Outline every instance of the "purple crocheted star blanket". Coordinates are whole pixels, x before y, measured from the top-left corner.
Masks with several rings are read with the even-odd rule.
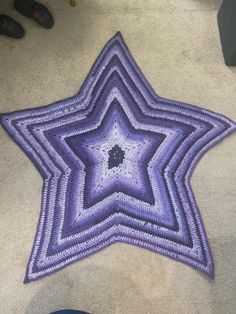
[[[119,241],[136,245],[146,248],[187,264],[213,277],[214,273],[213,260],[201,217],[190,184],[190,178],[194,168],[200,157],[212,146],[236,129],[236,124],[226,117],[198,107],[180,102],[162,98],[156,94],[141,72],[124,42],[121,34],[117,33],[105,46],[92,68],[78,94],[73,97],[39,108],[19,111],[2,115],[1,120],[3,126],[26,153],[42,175],[43,183],[41,211],[33,247],[26,271],[25,282],[29,282],[50,274],[111,244]]]

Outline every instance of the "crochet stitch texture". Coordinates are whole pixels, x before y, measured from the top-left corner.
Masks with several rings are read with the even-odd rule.
[[[236,124],[223,116],[195,106],[163,98],[157,95],[144,77],[127,48],[120,33],[117,33],[106,45],[97,59],[78,94],[73,97],[40,108],[20,111],[2,115],[1,120],[3,126],[26,153],[42,175],[43,185],[41,211],[35,239],[26,272],[25,282],[39,279],[91,254],[117,241],[133,244],[149,249],[190,265],[212,277],[214,273],[213,261],[203,224],[190,184],[190,178],[197,161],[212,146],[236,129]]]

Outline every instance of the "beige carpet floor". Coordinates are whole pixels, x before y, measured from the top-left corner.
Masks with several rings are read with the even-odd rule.
[[[236,313],[236,133],[230,136],[210,150],[199,163],[192,178],[192,185],[205,225],[215,261],[215,279],[211,280],[192,268],[147,250],[124,244],[116,244],[39,281],[23,285],[24,272],[31,248],[39,215],[42,182],[40,176],[28,158],[1,128],[0,135],[0,314],[47,314],[51,311],[70,307],[83,309],[95,314],[114,314],[205,313]],[[67,0],[56,0],[46,1],[55,17],[55,27],[48,32],[11,9],[10,1],[0,1],[0,10],[11,15],[21,22],[27,32],[25,38],[19,41],[0,37],[0,111],[5,112],[39,106],[73,95],[77,92],[96,57],[107,40],[120,30],[137,62],[156,91],[162,96],[192,103],[223,114],[236,121],[236,69],[224,66],[216,20],[216,16],[221,0],[78,0],[75,8],[70,7]]]

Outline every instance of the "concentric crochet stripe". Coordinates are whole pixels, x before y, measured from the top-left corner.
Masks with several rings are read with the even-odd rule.
[[[190,265],[213,277],[213,261],[201,218],[190,185],[190,177],[199,158],[212,146],[236,129],[236,125],[224,116],[190,105],[160,97],[152,89],[133,59],[120,34],[118,32],[106,45],[96,61],[80,91],[76,96],[41,108],[21,111],[3,115],[1,120],[4,127],[31,159],[40,172],[43,178],[42,206],[36,236],[26,272],[25,282],[32,281],[54,272],[115,242],[120,241],[137,245],[160,253]]]

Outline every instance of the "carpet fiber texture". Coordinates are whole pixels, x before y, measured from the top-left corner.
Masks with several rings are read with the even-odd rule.
[[[191,186],[203,220],[214,261],[215,276],[213,280],[204,273],[166,256],[134,245],[118,242],[50,275],[29,284],[23,284],[25,271],[39,219],[41,204],[42,177],[31,161],[14,142],[0,125],[0,278],[0,314],[46,314],[65,308],[72,308],[95,314],[200,314],[234,314],[236,306],[236,252],[235,247],[236,205],[236,131],[205,153],[198,162],[191,177]],[[26,30],[25,38],[17,41],[2,36],[0,40],[0,112],[4,113],[39,107],[77,94],[103,46],[119,30],[122,34],[135,60],[155,91],[163,97],[193,104],[236,120],[235,102],[236,98],[236,67],[225,67],[217,24],[217,13],[223,0],[79,0],[73,9],[67,1],[43,0],[54,16],[55,24],[51,30],[45,30],[33,22],[15,11],[10,0],[0,0],[0,11],[16,19]],[[119,149],[119,161],[123,154]],[[110,158],[110,166],[115,165]]]

